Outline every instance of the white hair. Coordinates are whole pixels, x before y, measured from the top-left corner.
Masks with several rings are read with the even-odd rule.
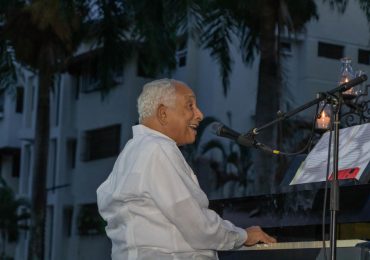
[[[175,83],[180,82],[175,80],[164,78],[166,79],[161,79],[153,81],[148,83],[143,86],[143,90],[138,98],[137,102],[139,117],[139,121],[141,124],[144,119],[153,115],[160,104],[163,104],[167,106],[174,106],[176,99],[176,90]]]

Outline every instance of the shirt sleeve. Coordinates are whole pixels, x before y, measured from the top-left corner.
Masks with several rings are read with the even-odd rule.
[[[148,175],[149,191],[150,195],[163,214],[170,222],[174,224],[191,247],[195,249],[203,249],[226,250],[242,246],[247,238],[246,231],[233,225],[230,221],[224,220],[214,211],[200,205],[199,201],[194,197],[193,193],[202,193],[208,205],[208,201],[205,195],[200,189],[197,184],[193,183],[185,167],[180,167],[184,164],[179,151],[165,151],[160,147],[151,161]]]

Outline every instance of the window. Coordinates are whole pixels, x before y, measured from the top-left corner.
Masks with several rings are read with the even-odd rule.
[[[178,51],[176,52],[177,60],[178,67],[182,67],[186,66],[186,59],[187,51],[185,48],[184,50]]]
[[[177,44],[176,49],[177,47],[176,55],[177,65],[178,67],[182,67],[186,66],[187,47],[187,34],[185,34],[177,38]]]
[[[368,50],[359,49],[358,52],[358,62],[359,64],[363,64],[370,65],[370,51]]]
[[[280,53],[285,55],[289,55],[293,52],[292,51],[291,43],[282,41],[281,43],[280,41]]]
[[[48,159],[49,159],[48,165],[50,172],[47,176],[47,189],[54,193],[57,188],[57,172],[58,154],[58,142],[56,138],[54,138],[50,140],[49,149],[49,155]]]
[[[80,92],[87,93],[99,90],[101,87],[100,82],[98,79],[96,74],[83,74],[78,76],[79,86],[81,90],[82,91]]]
[[[150,63],[148,59],[143,52],[139,52],[138,56],[137,65],[137,76],[145,78],[154,78],[155,76],[155,71],[154,73],[153,68],[154,66]]]
[[[33,158],[33,151],[30,143],[26,143],[24,146],[24,151],[22,154],[22,161],[24,164],[24,170],[19,174],[22,174],[22,177],[21,188],[19,189],[22,191],[20,192],[25,194],[29,192],[29,188],[30,174],[27,173],[31,172],[31,162]]]
[[[12,177],[14,177],[18,178],[20,175],[20,151],[18,151],[13,154],[12,163]]]
[[[97,203],[92,203],[94,204],[89,204],[81,205],[78,217],[78,231],[79,235],[97,235],[105,233],[104,229],[106,225],[106,223],[101,217],[98,212]]]
[[[4,110],[5,98],[5,94],[3,90],[0,90],[0,118],[4,117],[3,116]]]
[[[90,74],[85,74],[77,75],[75,78],[75,84],[74,82],[77,91],[80,91],[84,93],[87,93],[101,90],[102,86],[101,82],[97,74],[96,73],[92,73]],[[123,69],[121,68],[117,69],[112,72],[109,77],[113,79],[113,85],[123,84]],[[78,94],[76,94],[76,99],[78,99]]]
[[[341,59],[344,55],[344,46],[326,43],[320,42],[318,44],[318,56],[332,59]]]
[[[118,155],[120,146],[120,125],[114,125],[98,129],[90,130],[85,132],[85,136],[84,140],[85,142],[84,153],[82,156],[83,161],[88,161],[110,157]]]
[[[54,207],[52,206],[47,206],[46,211],[45,233],[45,255],[47,256],[46,259],[52,259],[52,247],[53,241],[54,235],[53,237],[54,225]]]
[[[73,207],[68,206],[63,209],[63,227],[64,233],[66,237],[71,237],[72,232],[72,228],[73,212]]]
[[[54,84],[53,89],[53,90],[50,94],[50,125],[54,127],[58,126],[59,124],[60,112],[59,114],[60,104],[60,95],[61,89],[60,78],[59,76],[57,81],[56,79],[56,84]]]
[[[15,109],[16,113],[21,113],[23,112],[23,108],[24,92],[24,88],[22,87],[17,87],[16,90],[16,105]]]
[[[75,98],[78,99],[78,92],[87,93],[101,90],[102,86],[101,82],[101,78],[100,72],[108,74],[106,78],[112,81],[108,84],[118,85],[123,83],[123,65],[120,64],[115,66],[108,71],[102,71],[103,68],[99,68],[100,60],[103,54],[103,49],[99,48],[81,54],[74,57],[68,66],[67,70],[70,74],[74,76],[73,81],[73,85],[75,86],[76,94]]]
[[[76,164],[76,158],[77,140],[75,139],[71,139],[67,141],[67,164],[70,169],[74,169]]]

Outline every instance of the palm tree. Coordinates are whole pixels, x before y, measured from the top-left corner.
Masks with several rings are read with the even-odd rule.
[[[30,3],[26,1],[10,1],[3,7],[2,12],[4,16],[4,22],[1,41],[5,42],[9,42],[14,50],[16,59],[19,63],[23,64],[35,71],[38,76],[38,95],[36,114],[34,145],[34,177],[32,181],[31,216],[32,223],[31,228],[30,248],[29,257],[32,258],[43,259],[43,248],[46,198],[46,186],[47,163],[49,139],[49,93],[50,89],[53,85],[53,76],[59,69],[62,61],[73,54],[77,43],[74,33],[78,29],[79,21],[71,1],[62,2],[53,0],[51,1],[34,1]]]
[[[94,47],[101,50],[97,54],[99,76],[103,94],[107,93],[115,85],[111,77],[114,70],[124,64],[132,56],[133,48],[145,57],[146,63],[145,72],[152,74],[167,72],[174,68],[176,63],[175,57],[177,34],[177,30],[186,15],[186,9],[180,9],[171,1],[156,1],[134,0],[130,1],[102,0],[91,1],[85,0],[5,0],[0,2],[0,14],[2,25],[0,37],[1,46],[11,46],[11,51],[2,49],[3,60],[12,56],[13,50],[17,62],[34,71],[38,77],[38,86],[34,144],[34,163],[32,185],[31,212],[31,229],[29,249],[29,259],[44,259],[44,231],[46,200],[46,183],[49,140],[49,95],[54,82],[54,75],[67,67],[73,56],[77,47],[86,41],[95,41]],[[0,73],[5,74],[11,71],[6,69]],[[172,10],[183,10],[176,13]],[[14,78],[11,74],[8,79]]]
[[[230,56],[229,48],[233,34],[238,37],[243,61],[247,64],[254,63],[256,54],[259,54],[259,66],[257,99],[255,113],[255,126],[259,127],[275,119],[281,103],[282,90],[281,56],[279,51],[281,34],[292,35],[302,30],[308,21],[319,18],[316,9],[316,4],[314,0],[303,0],[299,1],[289,0],[262,0],[258,1],[248,0],[237,0],[231,1],[212,0],[200,2],[197,15],[203,19],[198,19],[198,30],[202,32],[201,41],[204,47],[211,50],[211,54],[220,65],[220,74],[222,78],[225,96],[229,87],[229,75],[232,69],[232,60]],[[268,192],[273,190],[275,179],[274,159],[269,155],[257,152],[255,157],[254,164],[257,171],[255,184],[258,192]],[[258,136],[258,140],[271,146],[276,147],[278,133],[277,127],[273,126],[263,130]],[[348,0],[322,0],[323,4],[328,4],[332,9],[340,13],[345,12]],[[370,2],[366,0],[358,0],[358,3],[370,22]]]
[[[281,102],[282,81],[279,49],[280,33],[285,33],[299,32],[310,19],[317,18],[315,1],[311,0],[298,1],[282,0],[263,0],[259,1],[247,0],[224,1],[220,0],[212,0],[201,6],[201,13],[203,20],[198,24],[203,27],[201,41],[204,47],[211,50],[211,55],[218,61],[221,69],[220,73],[223,79],[224,93],[227,94],[232,61],[229,52],[229,45],[234,34],[238,37],[243,60],[247,65],[254,62],[256,54],[259,54],[258,92],[257,96],[255,124],[258,127],[274,119]],[[269,192],[273,186],[274,180],[273,170],[274,159],[269,155],[257,152],[254,163],[257,171],[255,184],[258,192]],[[275,126],[266,129],[258,135],[258,140],[275,148],[277,135]]]

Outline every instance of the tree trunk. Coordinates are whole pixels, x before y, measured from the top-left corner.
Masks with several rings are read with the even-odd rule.
[[[279,109],[281,83],[277,47],[277,38],[275,28],[278,17],[278,1],[272,0],[264,0],[260,20],[261,18],[260,42],[261,54],[259,68],[258,88],[255,121],[257,127],[261,126],[276,118],[276,114]],[[273,155],[264,153],[261,151],[255,151],[255,169],[256,173],[255,180],[255,191],[258,193],[267,193],[272,191],[275,187],[274,178],[276,159]],[[261,131],[257,136],[257,140],[276,149],[276,126],[271,126]]]
[[[6,231],[2,230],[1,233],[2,243],[1,256],[5,256],[6,254],[6,246],[7,240]],[[5,227],[4,228],[5,230]]]
[[[45,69],[39,71],[38,97],[37,102],[36,119],[35,130],[34,153],[34,163],[32,183],[31,212],[31,229],[30,238],[28,259],[32,260],[36,259],[40,260],[44,260],[44,244],[45,230],[46,208],[46,184],[49,138],[49,91],[53,81],[53,74],[51,70]]]

